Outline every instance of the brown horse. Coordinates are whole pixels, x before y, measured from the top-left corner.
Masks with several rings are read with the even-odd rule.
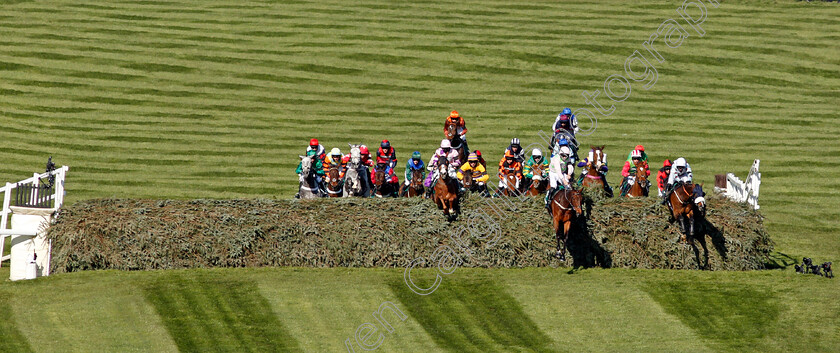
[[[460,210],[458,191],[459,187],[457,179],[450,174],[449,162],[444,157],[441,161],[438,167],[438,177],[434,187],[434,191],[433,200],[439,209],[443,210],[444,214],[450,222],[455,220]]]
[[[379,198],[384,197],[396,197],[394,187],[388,180],[388,176],[386,174],[387,164],[378,164],[374,166],[374,177],[373,181],[374,187],[374,196]]]
[[[412,177],[408,186],[402,185],[400,189],[399,195],[405,195],[408,197],[422,197],[424,193],[425,189],[423,185],[423,174],[421,170],[412,170]]]
[[[564,189],[556,193],[551,200],[550,211],[557,241],[557,251],[556,255],[561,261],[565,261],[566,245],[569,236],[569,232],[572,222],[579,216],[583,214],[582,208],[583,198],[581,191],[572,189]],[[561,233],[562,235],[562,244],[561,241]]]
[[[500,172],[502,177],[502,182],[506,187],[500,189],[499,191],[502,195],[507,196],[519,196],[520,192],[517,181],[518,180],[516,172],[512,172],[506,173],[505,170],[500,168]]]
[[[647,177],[647,168],[644,167],[645,163],[639,161],[634,162],[636,170],[634,181],[633,185],[629,189],[626,196],[629,197],[647,197],[649,192],[648,182]]]
[[[606,192],[606,181],[604,180],[604,176],[598,169],[603,165],[605,165],[605,155],[603,152],[605,146],[591,146],[593,157],[586,165],[586,173],[582,182],[582,187],[589,189],[594,189]]]
[[[695,227],[697,220],[705,216],[705,194],[702,189],[702,185],[696,185],[692,183],[680,183],[675,186],[673,191],[669,197],[673,218],[679,222],[680,231],[684,234],[681,238],[683,241],[695,235]]]
[[[532,196],[536,196],[546,192],[548,185],[548,178],[544,177],[544,166],[541,164],[536,164],[531,167],[531,173],[536,177],[532,179],[531,184],[527,192],[527,195]],[[540,178],[536,178],[538,176]]]
[[[465,147],[460,135],[457,134],[457,126],[446,121],[444,130],[445,138],[449,140],[452,148],[457,150],[459,154],[459,160],[462,165],[467,162],[467,156]]]
[[[327,186],[328,197],[343,197],[343,180],[341,180],[339,167],[336,163],[332,163],[330,167],[328,173],[330,180]]]

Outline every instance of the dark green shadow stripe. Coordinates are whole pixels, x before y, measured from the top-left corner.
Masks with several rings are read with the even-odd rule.
[[[143,289],[145,298],[152,304],[181,352],[301,352],[299,344],[288,332],[272,311],[266,299],[260,295],[255,284],[242,281],[214,279],[199,275],[189,275],[173,274],[164,276],[159,281]]]
[[[519,303],[505,291],[502,286],[489,279],[481,278],[462,278],[458,276],[448,276],[433,294],[421,296],[413,292],[407,287],[402,278],[392,281],[389,285],[402,304],[434,340],[437,345],[451,352],[548,352],[551,340],[524,312]]]
[[[706,283],[674,281],[651,283],[643,288],[649,295],[663,307],[666,312],[677,317],[699,335],[737,351],[751,351],[755,349],[755,344],[763,340],[776,327],[781,309],[781,305],[770,288],[761,288],[739,283]]]
[[[0,299],[0,352],[17,352],[24,353],[33,351],[28,341],[23,335],[16,325],[13,316],[12,309],[5,297],[8,297],[4,294]]]

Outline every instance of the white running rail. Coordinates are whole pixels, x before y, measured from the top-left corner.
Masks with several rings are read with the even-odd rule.
[[[745,182],[736,177],[733,173],[727,173],[726,178],[726,189],[724,195],[733,200],[739,202],[746,202],[752,206],[757,211],[760,207],[758,201],[759,191],[761,180],[761,174],[759,171],[760,160],[755,159]]]
[[[13,229],[8,229],[9,221],[9,216],[11,212],[12,191],[20,185],[32,184],[34,186],[38,186],[42,179],[46,179],[53,175],[55,176],[54,193],[46,198],[42,197],[41,200],[52,200],[54,203],[54,209],[59,210],[63,204],[65,193],[65,180],[66,174],[69,169],[69,166],[63,166],[50,172],[40,174],[34,173],[32,177],[15,183],[7,183],[0,190],[3,195],[3,207],[0,211],[0,266],[5,261],[10,259],[11,255],[3,255],[6,237],[14,235],[37,235],[30,232],[21,231],[17,231]],[[33,201],[40,198],[37,194],[37,187],[30,197]]]

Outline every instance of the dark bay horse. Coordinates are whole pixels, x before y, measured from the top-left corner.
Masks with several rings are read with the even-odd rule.
[[[589,189],[595,189],[606,193],[606,181],[604,180],[604,176],[598,169],[603,165],[605,165],[605,155],[603,152],[605,146],[591,146],[593,156],[592,160],[587,163],[586,168],[586,173],[582,182],[582,187]]]
[[[685,241],[695,235],[695,228],[697,221],[705,216],[706,202],[704,197],[705,193],[702,188],[702,185],[696,185],[692,183],[680,183],[675,185],[673,191],[669,197],[673,218],[677,220],[681,231],[683,235],[681,240]]]
[[[424,193],[425,189],[423,185],[423,180],[424,180],[422,171],[418,170],[413,170],[412,175],[409,186],[401,185],[399,195],[405,195],[408,197],[422,197]]]
[[[433,200],[440,210],[442,210],[448,221],[454,221],[460,211],[460,200],[458,195],[459,187],[457,179],[450,170],[450,164],[445,158],[441,159],[437,169],[438,173],[437,182],[433,185],[434,189]]]
[[[634,162],[636,171],[633,181],[633,185],[629,189],[626,196],[629,197],[647,197],[649,192],[648,182],[646,174],[648,169],[644,167],[644,162],[638,161]]]
[[[342,197],[344,192],[343,187],[343,181],[340,177],[340,167],[336,163],[332,163],[328,171],[328,175],[330,180],[327,186],[327,192],[329,197]]]
[[[396,197],[396,191],[392,183],[389,182],[386,172],[388,165],[386,164],[378,164],[374,166],[374,176],[373,180],[374,190],[374,196],[379,198],[384,197]]]
[[[583,198],[581,191],[572,189],[564,189],[556,193],[551,201],[550,212],[557,241],[557,251],[556,255],[561,261],[565,261],[566,245],[572,223],[577,217],[583,214],[582,208]]]
[[[544,168],[543,164],[536,164],[531,167],[531,173],[536,177],[532,179],[531,184],[527,192],[527,195],[532,196],[536,196],[546,192],[549,183],[548,178],[543,178]]]

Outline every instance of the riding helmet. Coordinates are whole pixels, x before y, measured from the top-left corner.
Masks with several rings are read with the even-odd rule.
[[[451,142],[447,139],[443,139],[441,142],[440,147],[443,148],[451,148]]]
[[[512,145],[516,145],[516,146],[520,145],[520,140],[517,138],[513,138],[510,143]]]
[[[310,141],[310,146],[315,147],[319,145],[319,141],[316,138],[312,138]]]
[[[382,140],[381,144],[381,148],[386,150],[390,148],[390,142],[387,140]]]
[[[459,118],[460,116],[458,112],[458,111],[455,110],[451,111],[451,112],[449,117],[455,119],[455,118]]]
[[[419,151],[414,151],[412,154],[412,158],[415,159],[421,159],[421,155]]]
[[[534,148],[532,152],[532,156],[542,156],[541,150],[537,148]]]
[[[562,115],[570,115],[572,114],[572,110],[569,108],[564,108],[561,114]]]

